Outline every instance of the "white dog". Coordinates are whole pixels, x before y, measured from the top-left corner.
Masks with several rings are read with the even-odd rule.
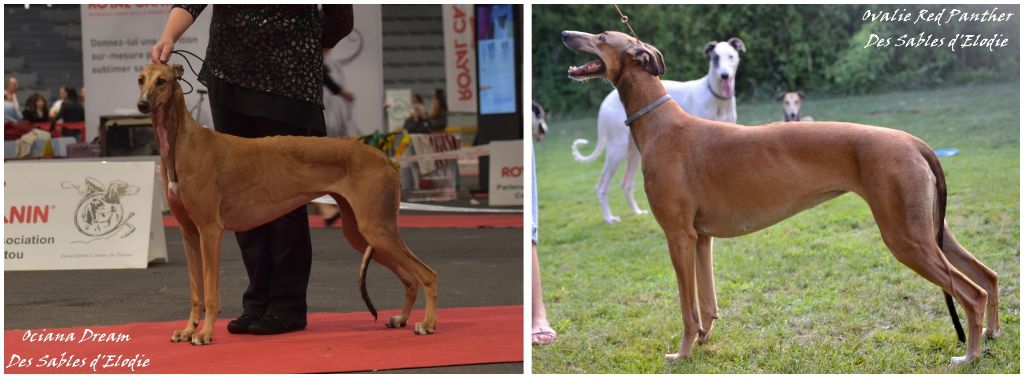
[[[744,43],[738,38],[734,37],[725,42],[708,42],[704,50],[710,61],[708,74],[700,79],[684,82],[670,81],[666,80],[662,81],[669,94],[686,112],[701,118],[730,122],[737,122],[736,107],[734,94],[736,73],[740,62],[740,52],[745,52]],[[601,104],[598,116],[598,141],[595,150],[588,156],[583,156],[579,151],[580,146],[588,144],[588,140],[580,139],[573,142],[572,149],[573,155],[577,161],[586,163],[594,161],[600,155],[602,148],[607,151],[604,168],[596,188],[597,194],[605,223],[616,223],[621,219],[611,213],[608,203],[608,187],[621,161],[628,156],[627,167],[621,185],[634,214],[639,215],[648,213],[637,205],[633,192],[633,179],[640,162],[640,154],[631,140],[629,128],[624,124],[627,117],[617,90],[608,94]]]

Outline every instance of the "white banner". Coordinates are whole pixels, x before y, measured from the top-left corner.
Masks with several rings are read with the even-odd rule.
[[[149,261],[167,259],[164,231],[159,207],[155,161],[140,162],[115,162],[5,163],[5,212],[4,216],[5,250],[4,270],[61,270],[146,268]]]
[[[523,155],[523,141],[518,139],[513,141],[491,141],[490,146],[489,187],[489,206],[520,206],[524,204]]]
[[[136,105],[139,95],[137,80],[140,71],[150,63],[150,50],[160,36],[171,9],[169,5],[122,4],[89,4],[81,6],[81,14],[83,66],[83,78],[88,94],[85,104],[87,129],[86,134],[89,140],[98,136],[99,118],[104,115],[119,114],[138,114]],[[207,49],[211,9],[206,9],[175,45],[175,49],[188,50],[203,58]],[[182,65],[185,69],[184,78],[195,87],[201,86],[182,57],[173,54],[169,62]],[[199,101],[198,93],[194,91],[186,96],[186,103],[190,109]],[[211,125],[208,105],[201,112],[199,124]],[[193,59],[193,66],[198,72],[202,63]],[[188,91],[188,85],[182,84],[183,90]]]
[[[442,6],[442,12],[444,29],[445,57],[446,93],[448,109],[452,112],[459,112],[476,113],[477,109],[476,66],[476,57],[473,14],[473,5],[465,5],[449,4]]]
[[[332,117],[340,116],[345,118],[341,122],[346,133],[350,136],[368,135],[376,131],[385,132],[383,105],[384,98],[383,81],[383,62],[381,12],[381,5],[354,5],[354,27],[352,32],[335,46],[325,58],[325,64],[332,78],[346,91],[353,95],[355,102],[349,103],[337,96],[325,96],[324,100],[326,109],[325,116]],[[348,111],[333,112],[329,111],[340,107]],[[338,121],[332,118],[326,120],[329,125]]]

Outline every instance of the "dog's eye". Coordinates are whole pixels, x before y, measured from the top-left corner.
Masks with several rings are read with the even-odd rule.
[[[138,83],[140,86],[144,84],[144,79],[145,78],[141,77],[138,79]]]
[[[161,78],[160,77],[157,81],[158,86],[159,85],[162,85],[166,83],[165,79]]]
[[[599,36],[598,40],[601,42],[605,42],[605,37],[603,34]]]

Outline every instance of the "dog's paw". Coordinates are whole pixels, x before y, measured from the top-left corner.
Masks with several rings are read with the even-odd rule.
[[[605,222],[608,224],[612,224],[620,222],[620,217],[616,216],[612,216],[608,218],[605,218]]]
[[[391,316],[386,324],[387,328],[402,328],[406,326],[406,320],[403,316],[399,315],[394,315],[396,316]]]
[[[201,333],[194,334],[191,340],[191,344],[195,346],[210,345],[213,341],[213,337],[212,332],[208,333]]]
[[[993,330],[989,328],[983,328],[983,335],[988,339],[994,339],[998,337],[1000,333],[999,329]]]
[[[194,333],[194,330],[179,330],[174,332],[170,340],[173,343],[190,341]]]
[[[419,335],[426,335],[433,334],[434,332],[434,328],[432,327],[427,327],[422,324],[424,323],[416,323],[414,327],[414,334]]]
[[[962,356],[960,357],[953,357],[952,356],[950,365],[953,366],[959,366],[967,364],[975,360],[977,358],[970,358],[967,356]]]
[[[688,358],[688,355],[682,355],[679,353],[673,353],[671,354],[665,354],[665,359],[667,363],[671,363],[680,361],[684,360]]]
[[[649,214],[649,211],[645,210],[641,210],[637,209],[638,210],[634,210],[634,215],[640,216]]]

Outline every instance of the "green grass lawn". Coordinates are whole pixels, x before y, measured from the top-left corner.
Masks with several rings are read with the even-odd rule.
[[[695,348],[690,360],[666,365],[662,354],[676,351],[682,330],[677,287],[663,234],[652,216],[632,216],[618,187],[624,167],[620,168],[610,194],[611,209],[623,222],[608,226],[603,222],[594,190],[604,157],[590,165],[574,162],[569,144],[578,137],[592,140],[585,153],[596,143],[595,118],[549,122],[553,133],[536,147],[541,238],[539,247],[545,298],[552,326],[560,333],[556,344],[533,348],[534,373],[1019,373],[1019,83],[893,93],[824,100],[805,99],[804,113],[818,120],[841,120],[903,129],[925,140],[934,148],[960,148],[960,155],[941,158],[949,190],[947,221],[963,245],[988,266],[999,273],[1001,337],[982,343],[988,353],[967,367],[948,367],[950,357],[964,355],[966,345],[958,343],[939,289],[895,260],[882,242],[867,205],[855,194],[848,194],[797,215],[763,231],[736,238],[714,240],[714,268],[720,311],[710,342]],[[754,125],[781,120],[781,105],[774,103],[738,104],[740,124]],[[636,195],[642,208],[649,208],[638,172]]]

